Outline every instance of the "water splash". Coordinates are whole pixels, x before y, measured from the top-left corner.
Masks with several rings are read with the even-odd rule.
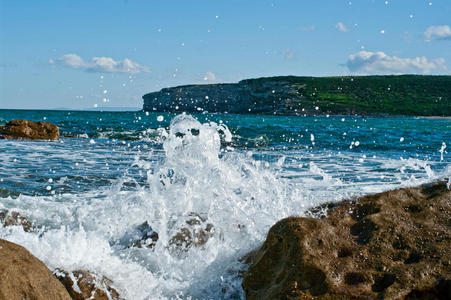
[[[239,259],[263,241],[270,226],[280,219],[292,215],[302,215],[309,207],[359,194],[377,192],[402,185],[417,184],[451,173],[449,166],[444,172],[438,171],[433,162],[416,158],[395,159],[368,153],[363,161],[361,152],[370,142],[362,143],[359,147],[341,152],[319,149],[329,137],[319,129],[315,131],[315,147],[310,147],[313,137],[305,135],[307,148],[267,149],[231,147],[232,135],[228,127],[220,122],[200,122],[191,116],[181,115],[172,119],[168,128],[142,129],[142,138],[136,143],[95,140],[95,145],[85,140],[65,140],[60,144],[5,142],[5,146],[26,153],[16,161],[15,151],[7,152],[0,157],[0,165],[14,169],[39,163],[44,167],[56,162],[68,162],[70,175],[54,174],[52,170],[33,180],[42,185],[43,193],[36,195],[11,195],[6,193],[0,204],[0,208],[15,209],[41,227],[39,233],[27,233],[16,227],[0,228],[0,236],[24,246],[41,259],[51,268],[60,268],[68,271],[82,269],[98,272],[112,279],[122,296],[132,299],[199,299],[243,298],[239,273],[243,266]],[[140,229],[146,223],[159,237],[153,248],[137,248],[135,243],[143,232],[150,233],[150,228]],[[74,184],[79,181],[90,188],[61,190],[60,186]],[[109,174],[119,173],[118,177],[104,178]],[[46,186],[50,186],[55,195],[49,195]],[[345,140],[343,150],[349,143]]]

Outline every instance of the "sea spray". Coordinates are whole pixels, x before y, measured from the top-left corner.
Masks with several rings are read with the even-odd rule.
[[[24,246],[53,269],[60,268],[68,271],[83,269],[110,277],[121,295],[129,299],[216,299],[243,298],[239,273],[244,266],[239,259],[262,243],[270,226],[283,217],[302,214],[309,208],[327,201],[335,201],[355,195],[377,192],[405,185],[418,184],[451,174],[446,151],[442,162],[436,146],[450,139],[446,136],[416,136],[410,127],[401,130],[398,126],[392,140],[397,142],[385,144],[387,128],[380,128],[376,136],[362,127],[384,126],[388,123],[362,122],[360,129],[344,128],[339,118],[315,119],[248,116],[197,116],[181,115],[171,119],[167,114],[161,122],[156,121],[157,115],[151,112],[147,117],[143,112],[142,117],[159,123],[148,128],[139,122],[127,122],[127,114],[111,115],[110,123],[95,124],[108,135],[96,135],[93,125],[87,129],[83,117],[79,123],[71,121],[78,134],[88,133],[94,144],[85,139],[63,138],[64,143],[4,141],[0,161],[3,189],[0,207],[20,212],[40,228],[38,232],[25,232],[19,227],[0,228],[0,236]],[[141,224],[147,224],[159,237],[152,248],[136,247]],[[399,133],[414,142],[419,144],[399,143]],[[304,135],[307,129],[313,130],[316,125],[313,148],[310,135]],[[348,148],[352,139],[360,141],[359,147]],[[90,124],[94,124],[95,118],[88,114]],[[70,118],[83,114],[74,112]],[[435,160],[427,157],[436,153]],[[341,136],[344,130],[349,136]]]
[[[165,152],[165,161],[156,172],[149,175],[150,196],[154,205],[149,222],[159,234],[160,238],[154,250],[154,255],[159,258],[159,268],[166,270],[166,278],[172,278],[173,283],[180,279],[178,288],[184,296],[221,298],[242,297],[239,287],[238,271],[241,267],[239,258],[251,249],[250,245],[256,246],[262,239],[270,225],[276,221],[275,215],[286,216],[292,205],[296,203],[288,194],[290,190],[284,187],[282,182],[270,171],[257,167],[254,161],[239,153],[221,151],[221,143],[220,132],[228,141],[230,134],[226,126],[213,123],[202,124],[190,116],[182,115],[172,119],[168,137],[163,145]],[[181,249],[175,249],[171,242],[174,236],[188,227],[187,222],[194,215],[199,216],[203,222],[212,225],[212,233],[205,245],[198,247],[194,246],[180,245]],[[183,291],[184,285],[188,282],[193,282]]]
[[[302,213],[302,197],[283,180],[277,177],[272,168],[264,168],[253,159],[239,152],[221,150],[221,135],[224,143],[230,142],[230,133],[227,127],[213,122],[202,124],[190,116],[181,115],[173,119],[163,145],[165,156],[161,164],[153,168],[148,163],[140,166],[146,169],[148,188],[142,187],[133,192],[121,191],[120,185],[113,185],[110,189],[91,194],[62,195],[57,198],[20,196],[20,200],[24,206],[33,207],[33,212],[23,211],[33,220],[46,225],[39,234],[22,232],[18,229],[1,231],[3,237],[23,245],[53,268],[60,268],[66,270],[86,269],[104,274],[112,280],[123,295],[131,299],[180,297],[207,298],[243,298],[238,274],[242,266],[239,259],[262,241],[269,227],[281,217]],[[187,222],[194,215],[212,227],[211,236],[202,246],[182,245],[178,249],[170,242],[180,231],[189,226]],[[131,242],[122,238],[132,228],[147,221],[158,234],[159,238],[154,248],[142,248],[130,247]]]

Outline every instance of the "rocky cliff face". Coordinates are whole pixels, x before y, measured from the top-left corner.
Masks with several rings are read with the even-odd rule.
[[[295,114],[297,110],[290,105],[291,101],[299,102],[303,100],[302,96],[296,95],[296,91],[292,90],[290,82],[286,81],[271,81],[245,80],[235,84],[190,85],[171,88],[167,88],[160,91],[147,94],[143,96],[144,102],[143,110],[148,111],[179,112],[183,111],[193,113],[206,111],[210,112],[249,113]]]
[[[400,76],[369,76],[305,77],[285,76],[244,80],[234,84],[189,85],[163,89],[143,96],[144,102],[143,110],[148,111],[200,113],[204,111],[226,113],[246,113],[292,115],[323,115],[327,114],[344,115],[405,115],[428,116],[451,116],[451,76],[430,76],[402,75]]]

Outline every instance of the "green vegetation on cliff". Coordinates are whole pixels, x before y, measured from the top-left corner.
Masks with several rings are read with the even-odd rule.
[[[192,111],[207,110],[211,112],[257,113],[290,115],[297,114],[349,114],[372,115],[398,115],[451,116],[451,76],[399,75],[401,76],[351,76],[329,77],[307,77],[285,76],[243,80],[236,84],[197,85],[176,87],[145,95],[144,110],[171,111],[177,110]]]

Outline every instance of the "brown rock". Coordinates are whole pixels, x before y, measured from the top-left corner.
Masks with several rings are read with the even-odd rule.
[[[0,130],[0,134],[3,138],[20,139],[36,139],[55,140],[59,140],[59,129],[56,125],[45,122],[36,122],[25,120],[18,119],[20,120],[13,120],[8,123],[2,128]]]
[[[158,242],[159,237],[158,233],[154,231],[147,221],[145,221],[145,222],[136,227],[136,229],[138,233],[139,239],[133,242],[131,246],[133,247],[144,248],[153,248],[156,244],[157,240]]]
[[[54,271],[55,275],[65,287],[73,300],[83,300],[87,299],[98,300],[121,299],[117,291],[112,286],[112,281],[105,277],[97,274],[81,270],[74,271],[70,273],[59,270]]]
[[[416,299],[421,300],[447,300],[451,299],[451,280],[441,279],[431,287],[421,290],[414,290],[407,295],[405,299],[408,300],[412,300]]]
[[[50,270],[39,260],[24,248],[13,243],[0,239],[0,299],[16,300],[29,299],[39,300],[56,299],[62,299],[69,300],[71,299],[68,293],[61,283],[55,278]]]
[[[193,246],[197,247],[201,247],[205,245],[209,239],[214,233],[214,229],[212,224],[206,223],[206,219],[202,218],[199,214],[194,213],[190,213],[187,220],[185,222],[188,226],[182,228],[169,240],[169,244],[176,250],[187,250]]]
[[[247,299],[374,299],[378,298],[391,299],[451,299],[451,191],[447,189],[445,182],[441,182],[417,188],[405,188],[363,197],[356,201],[328,205],[328,217],[320,219],[291,217],[280,221],[271,228],[262,247],[248,256],[249,268],[243,275],[243,286]]]
[[[24,231],[28,232],[32,230],[33,226],[31,222],[26,218],[22,216],[17,212],[11,212],[7,210],[1,209],[0,210],[0,222],[3,226],[7,227],[8,226],[22,226],[24,230]]]

